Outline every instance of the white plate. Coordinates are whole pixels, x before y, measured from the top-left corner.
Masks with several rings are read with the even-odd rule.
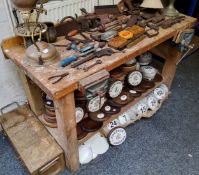
[[[108,92],[110,97],[112,98],[116,98],[117,97],[121,94],[123,87],[123,83],[120,81],[116,81],[112,84],[111,85]]]
[[[162,84],[158,87],[160,88],[166,93],[164,94],[168,94],[169,90],[167,86],[164,84]]]
[[[121,114],[118,118],[120,125],[123,125],[127,123],[130,119],[129,115],[128,115],[126,111],[125,113]]]
[[[140,84],[142,80],[143,77],[142,76],[141,72],[137,71],[135,71],[131,72],[128,76],[128,83],[133,86],[136,86]]]
[[[155,111],[156,110],[159,108],[159,103],[157,99],[153,96],[149,96],[147,99],[147,104],[150,109]]]
[[[84,111],[81,107],[77,107],[75,108],[76,112],[76,123],[78,123],[83,119],[84,115]]]
[[[166,95],[165,91],[161,88],[156,88],[154,91],[154,95],[157,99],[161,100],[165,98],[166,96]]]
[[[119,128],[114,128],[111,132],[110,130],[111,134],[109,136],[109,141],[111,145],[116,146],[120,145],[125,141],[127,136],[126,132],[124,128],[118,127]]]
[[[138,103],[137,109],[137,113],[139,116],[143,116],[147,114],[148,108],[148,106],[144,103],[140,103],[139,105]]]
[[[105,138],[101,136],[96,138],[90,143],[92,151],[94,154],[103,154],[109,149],[109,145],[106,138]]]

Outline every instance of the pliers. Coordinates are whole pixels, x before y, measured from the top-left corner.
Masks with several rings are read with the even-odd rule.
[[[53,84],[55,84],[62,80],[62,79],[68,75],[70,74],[67,72],[62,74],[49,77],[48,80]]]

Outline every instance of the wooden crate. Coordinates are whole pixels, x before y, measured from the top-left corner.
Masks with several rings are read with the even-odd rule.
[[[50,134],[37,118],[34,115],[27,105],[24,105],[8,113],[3,115],[2,122],[1,120],[3,130],[8,137],[17,153],[18,153],[21,159],[31,175],[36,175],[40,174],[45,175],[52,175],[57,174],[64,170],[65,166],[64,156],[63,151],[61,148]]]

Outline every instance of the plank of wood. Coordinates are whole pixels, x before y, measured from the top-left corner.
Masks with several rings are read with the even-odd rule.
[[[99,83],[103,81],[104,80],[108,79],[110,76],[109,72],[105,71],[107,70],[104,70],[100,71],[85,78],[80,80],[79,82],[79,86],[78,90],[83,93],[85,93],[86,89]]]
[[[178,62],[182,56],[182,54],[179,50],[177,46],[172,46],[169,42],[165,42],[152,49],[149,51],[156,55],[160,56],[160,57],[165,59],[165,61],[162,72],[162,76],[164,77],[164,83],[170,88],[176,73],[177,65]]]
[[[9,48],[21,45],[23,45],[23,38],[19,36],[15,36],[17,37],[11,37],[4,40],[2,40],[1,45],[2,50],[4,55],[6,59],[10,59],[11,58],[7,57],[6,53]]]
[[[42,92],[40,88],[32,81],[25,75],[23,71],[18,69],[22,82],[26,95],[28,99],[28,101],[32,110],[35,114],[37,116],[42,115],[40,114],[44,113],[44,106],[42,96]]]
[[[158,109],[154,111],[148,111],[146,115],[144,116],[146,117],[142,117],[135,119],[137,120],[131,121],[131,120],[123,125],[120,125],[125,128],[139,120],[143,119],[144,118],[150,118],[156,114],[162,106],[164,102],[168,99],[168,95],[165,99],[160,102],[160,106],[159,109]],[[101,133],[103,133],[103,135],[107,136],[109,132],[108,133],[106,129],[102,130],[101,129]]]
[[[170,90],[170,88],[172,83],[175,76],[176,71],[177,67],[177,59],[178,61],[181,57],[181,53],[176,53],[176,54],[173,58],[172,56],[167,59],[165,63],[162,71],[162,75],[164,76],[164,82]]]
[[[80,144],[82,144],[98,132],[100,132],[98,131],[102,132],[103,128],[106,126],[112,121],[117,118],[122,114],[128,110],[128,109],[136,104],[144,98],[149,94],[156,88],[162,84],[162,82],[158,82],[160,83],[156,83],[155,87],[150,89],[144,93],[139,97],[134,99],[134,101],[133,101],[121,108],[121,111],[118,113],[113,115],[107,120],[103,122],[103,126],[101,130],[94,132],[89,133],[86,137],[78,141],[80,146]]]
[[[160,29],[160,34],[152,38],[146,38],[130,49],[126,49],[126,53],[116,53],[109,57],[107,56],[102,57],[101,60],[104,62],[100,65],[96,65],[95,68],[91,69],[87,72],[80,70],[73,69],[68,66],[64,69],[59,67],[58,64],[53,64],[53,65],[40,68],[26,65],[23,60],[25,56],[25,49],[21,46],[16,46],[8,48],[4,51],[7,57],[12,59],[15,63],[18,66],[25,71],[28,76],[45,92],[54,99],[58,99],[75,90],[78,89],[78,82],[82,79],[103,69],[105,69],[109,71],[117,67],[136,56],[137,56],[147,51],[172,37],[176,34],[178,30],[190,27],[196,22],[196,19],[191,17],[186,17],[186,19],[180,23],[175,25],[170,28],[166,29]],[[62,73],[67,71],[71,74],[65,78],[57,84],[52,84],[48,81],[48,77]],[[71,55],[72,53],[71,51],[63,52],[60,47],[58,50],[60,51],[61,59]],[[62,38],[59,38],[56,44],[65,44],[69,42]],[[94,60],[89,61],[89,65],[96,61]]]
[[[54,101],[55,106],[56,116],[58,128],[59,135],[60,139],[58,140],[60,145],[64,150],[65,154],[66,165],[70,171],[74,172],[78,170],[79,169],[79,165],[78,146],[77,138],[76,125],[75,108],[74,93],[71,93],[62,98]]]
[[[166,60],[168,57],[169,59],[170,54],[172,54],[170,49],[172,49],[172,51],[175,50],[175,53],[177,49],[175,45],[171,45],[170,41],[165,41],[167,42],[164,42],[155,47],[151,49],[150,48],[150,52]]]
[[[3,115],[2,118],[2,125],[3,129],[7,135],[11,142],[15,150],[16,150],[24,164],[27,168],[30,174],[39,174],[39,171],[43,169],[48,163],[63,154],[63,151],[60,146],[56,143],[54,139],[48,132],[38,119],[34,115],[27,105],[24,105],[10,112]],[[60,164],[59,170],[55,169],[54,168],[54,172],[50,172],[47,174],[57,173],[63,170],[64,166]]]
[[[160,83],[156,83],[155,87],[150,89],[144,93],[139,97],[134,99],[134,101],[132,101],[132,102],[128,104],[123,107],[122,107],[121,111],[117,114],[113,115],[107,120],[103,123],[103,127],[107,126],[111,121],[117,118],[118,118],[118,116],[122,114],[128,110],[128,109],[136,104],[144,98],[149,94],[156,88],[162,84],[162,82],[158,82]]]

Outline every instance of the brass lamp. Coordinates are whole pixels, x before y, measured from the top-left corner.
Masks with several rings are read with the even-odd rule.
[[[33,66],[43,65],[47,63],[52,64],[52,61],[58,60],[59,56],[59,55],[55,47],[52,45],[42,41],[41,40],[42,33],[46,32],[47,28],[46,24],[38,22],[40,14],[47,11],[43,8],[43,1],[41,0],[41,3],[39,8],[35,6],[39,0],[11,0],[13,4],[20,13],[21,14],[24,21],[24,23],[20,24],[16,27],[16,33],[18,36],[22,36],[24,39],[24,43],[27,48],[26,51],[25,62],[30,65]],[[37,14],[36,19],[34,22],[29,22],[31,13],[35,10]],[[34,38],[35,36],[39,36],[39,40],[35,42]],[[31,43],[27,43],[30,42],[31,40]]]
[[[33,32],[34,32],[34,36],[38,36],[40,33],[41,30],[43,34],[47,29],[47,27],[45,24],[39,23],[38,24],[39,15],[47,10],[43,9],[43,5],[41,4],[39,8],[37,7],[36,6],[36,5],[39,0],[11,0],[11,1],[16,9],[18,10],[21,15],[24,22],[25,23],[20,24],[16,27],[16,31],[15,31],[18,36],[27,37],[31,37]],[[37,14],[36,21],[34,22],[30,22],[30,17],[32,13],[35,10]]]

